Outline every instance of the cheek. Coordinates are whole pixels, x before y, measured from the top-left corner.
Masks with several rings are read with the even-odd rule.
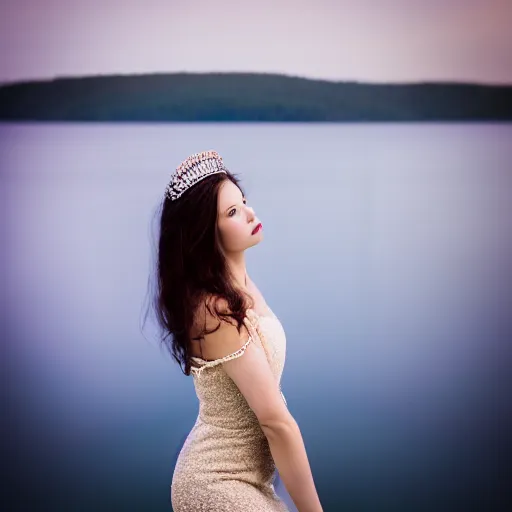
[[[224,223],[221,229],[222,239],[227,243],[236,243],[240,238],[245,236],[246,232],[241,222],[234,219]]]

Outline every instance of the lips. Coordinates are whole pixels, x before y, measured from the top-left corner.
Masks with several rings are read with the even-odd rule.
[[[254,229],[252,232],[252,234],[258,233],[257,232],[262,226],[262,225],[260,222]]]

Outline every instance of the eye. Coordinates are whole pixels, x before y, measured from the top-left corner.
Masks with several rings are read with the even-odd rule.
[[[234,208],[228,212],[228,216],[231,217],[232,215],[233,217],[232,212],[236,212],[236,208]],[[247,204],[247,200],[245,199],[243,199],[243,203],[246,205]]]

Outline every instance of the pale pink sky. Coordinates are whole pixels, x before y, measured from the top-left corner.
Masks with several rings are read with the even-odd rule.
[[[299,0],[295,1],[263,0],[252,2],[229,0],[180,0],[2,0],[0,7],[0,82],[60,76],[190,71],[195,72],[218,71],[270,72],[315,78],[380,82],[440,81],[473,81],[487,83],[512,83],[512,0]]]

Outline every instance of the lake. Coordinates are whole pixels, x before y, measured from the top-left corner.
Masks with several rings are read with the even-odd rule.
[[[354,510],[465,510],[466,502],[481,510],[498,507],[500,465],[510,396],[503,391],[511,376],[512,302],[512,124],[29,124],[0,124],[1,202],[3,206],[3,343],[5,395],[4,438],[11,509],[169,511],[168,494],[176,457],[199,411],[191,377],[186,377],[158,343],[152,317],[143,324],[155,248],[155,215],[172,170],[191,153],[214,148],[223,156],[226,166],[240,177],[249,202],[264,225],[263,243],[247,251],[247,270],[282,323],[287,336],[287,358],[282,383],[287,402],[302,431],[317,488],[325,511]],[[278,482],[277,491],[289,503],[285,488]]]

